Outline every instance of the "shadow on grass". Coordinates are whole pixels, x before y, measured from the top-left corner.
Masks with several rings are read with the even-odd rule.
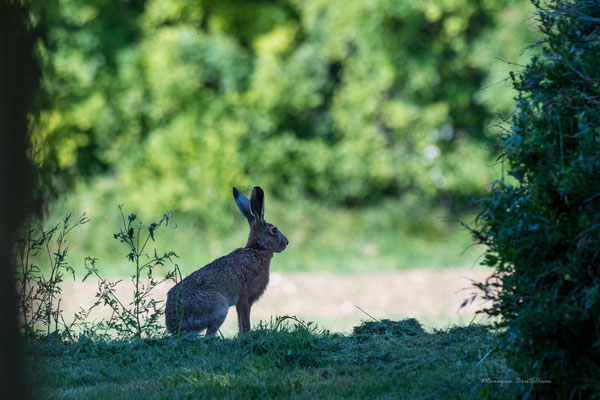
[[[65,342],[51,338],[32,342],[29,347],[30,379],[43,397],[104,399],[205,398],[398,398],[405,399],[485,398],[491,394],[496,398],[512,398],[516,392],[516,385],[500,385],[488,382],[507,382],[513,379],[499,351],[494,351],[496,337],[487,326],[473,325],[426,333],[416,319],[372,321],[355,327],[353,334],[348,336],[330,332],[291,317],[278,317],[257,327],[245,336],[226,339],[206,339],[202,337],[180,336],[151,339],[96,341],[84,336],[73,342]]]

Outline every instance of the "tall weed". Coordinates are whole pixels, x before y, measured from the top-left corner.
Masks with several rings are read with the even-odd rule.
[[[18,302],[21,330],[25,336],[34,336],[38,334],[49,335],[54,332],[58,332],[64,323],[60,297],[61,287],[65,273],[71,273],[75,280],[74,268],[67,261],[68,248],[67,243],[67,236],[76,228],[90,221],[84,213],[73,222],[70,213],[64,217],[62,224],[58,224],[48,229],[34,220],[29,220],[16,241],[15,256]],[[47,264],[47,268],[42,268],[37,264],[45,257]]]
[[[155,242],[155,232],[162,227],[174,226],[171,221],[169,212],[165,213],[160,220],[146,225],[137,219],[137,215],[133,213],[126,218],[121,204],[119,208],[122,219],[122,228],[112,236],[123,243],[127,250],[126,258],[133,265],[131,278],[133,298],[131,302],[126,304],[116,295],[116,287],[124,280],[110,281],[103,277],[97,266],[97,259],[88,257],[85,262],[87,273],[83,279],[84,281],[91,276],[95,276],[98,280],[98,291],[96,295],[96,302],[86,311],[81,314],[86,317],[91,310],[102,305],[108,306],[111,310],[111,316],[106,320],[101,322],[100,328],[107,332],[114,332],[120,337],[150,337],[158,335],[164,332],[164,327],[160,321],[160,317],[164,314],[164,302],[153,298],[152,293],[157,286],[168,280],[176,281],[182,277],[178,266],[172,261],[179,256],[174,252],[169,250],[160,255],[155,248],[149,251],[149,244]],[[154,272],[157,267],[164,267],[166,263],[172,264],[172,269],[167,270],[164,279],[155,279]]]
[[[156,287],[168,280],[181,280],[181,272],[174,260],[178,255],[171,250],[160,254],[151,244],[155,242],[155,234],[159,229],[177,226],[172,222],[169,211],[159,220],[146,225],[133,213],[126,217],[122,206],[119,206],[122,223],[120,230],[112,236],[126,247],[125,255],[131,266],[131,288],[132,300],[128,302],[119,297],[116,290],[123,280],[110,280],[104,277],[98,265],[98,258],[88,257],[83,261],[86,273],[82,281],[94,276],[99,281],[95,301],[89,308],[81,308],[70,322],[65,321],[61,301],[61,284],[64,280],[65,273],[69,273],[76,279],[75,270],[67,260],[68,249],[67,236],[76,228],[90,222],[85,213],[73,222],[70,213],[65,216],[62,223],[47,229],[39,222],[28,221],[18,238],[14,253],[17,281],[18,304],[22,334],[29,337],[56,335],[73,339],[81,335],[98,338],[116,336],[122,338],[160,336],[166,332],[160,318],[164,313],[164,303],[152,296]],[[97,322],[91,320],[90,315],[101,307],[110,308],[110,317]],[[166,269],[164,278],[156,278],[156,268]]]

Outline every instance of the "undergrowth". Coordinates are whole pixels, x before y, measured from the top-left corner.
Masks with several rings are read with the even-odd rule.
[[[16,241],[14,251],[14,260],[15,274],[17,281],[17,304],[19,312],[21,332],[26,338],[41,334],[49,335],[60,330],[65,326],[61,304],[61,286],[65,273],[71,274],[75,280],[75,271],[68,261],[67,255],[69,250],[67,237],[73,230],[90,222],[85,213],[73,221],[69,212],[60,223],[48,228],[29,220],[22,229]],[[46,267],[40,267],[42,262]]]

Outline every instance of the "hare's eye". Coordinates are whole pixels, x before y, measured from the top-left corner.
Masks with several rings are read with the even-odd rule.
[[[278,229],[274,227],[271,232],[273,233],[271,234],[276,234],[278,233]]]

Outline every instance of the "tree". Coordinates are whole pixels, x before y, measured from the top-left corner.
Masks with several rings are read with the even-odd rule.
[[[483,101],[477,91],[492,82],[486,70],[491,48],[520,48],[526,28],[512,31],[521,33],[518,39],[495,34],[498,22],[510,20],[503,9],[522,9],[522,1],[473,0],[412,2],[387,0],[342,2],[317,0],[305,1],[244,1],[134,0],[95,2],[39,2],[36,14],[46,38],[42,51],[46,100],[35,137],[47,167],[60,182],[85,182],[98,198],[115,198],[144,213],[171,209],[201,218],[220,217],[233,184],[260,184],[278,197],[301,196],[334,205],[363,205],[387,197],[413,193],[425,203],[472,196],[492,179],[483,167],[491,158],[483,148],[486,140],[485,129],[498,109],[497,101]]]
[[[28,16],[26,3],[8,0],[0,3],[0,90],[0,190],[2,194],[0,202],[0,217],[2,224],[0,231],[0,272],[1,276],[0,303],[0,319],[1,323],[0,344],[2,355],[0,362],[0,386],[3,390],[3,395],[9,398],[27,398],[22,355],[22,346],[18,328],[16,285],[12,252],[20,225],[33,208],[31,202],[31,166],[26,157],[29,140],[28,118],[34,109],[34,100],[39,88],[38,83],[40,71],[33,53],[35,38],[28,25]]]

